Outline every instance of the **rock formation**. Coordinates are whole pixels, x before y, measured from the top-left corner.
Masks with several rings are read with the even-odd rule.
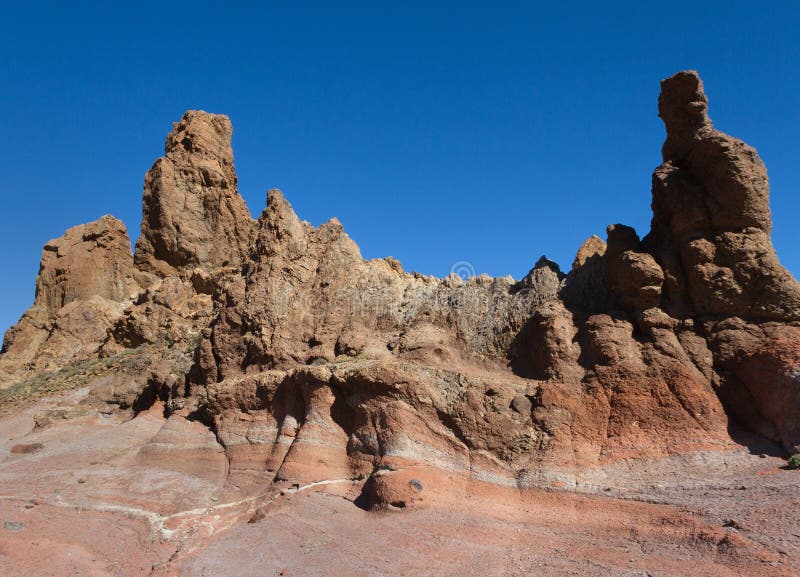
[[[34,304],[6,335],[0,359],[0,386],[17,376],[20,370],[42,371],[60,367],[71,361],[82,360],[96,354],[106,338],[106,331],[120,315],[126,302],[140,290],[137,272],[134,268],[129,238],[124,223],[108,215],[94,222],[69,229],[64,235],[45,244],[37,280]]]
[[[250,470],[255,464],[281,478],[313,481],[316,475],[367,474],[387,467],[438,467],[507,483],[570,482],[576,470],[630,457],[652,457],[728,443],[730,423],[725,408],[752,429],[790,447],[797,442],[798,387],[791,375],[800,341],[794,321],[800,298],[797,282],[778,264],[768,238],[770,224],[765,172],[753,149],[710,128],[699,78],[693,73],[682,73],[665,81],[659,107],[668,131],[664,163],[655,174],[653,232],[642,242],[634,230],[619,224],[608,228],[608,245],[592,238],[580,250],[573,270],[566,278],[544,258],[520,283],[486,278],[441,280],[404,273],[390,261],[364,262],[336,220],[314,229],[298,220],[280,193],[272,190],[244,274],[216,297],[217,318],[200,343],[193,390],[201,392],[200,406],[224,439]],[[707,246],[708,257],[698,267],[695,246]],[[769,376],[745,374],[767,365]],[[696,211],[697,218],[679,211]]]
[[[770,242],[771,220],[769,204],[769,187],[765,167],[755,150],[742,142],[714,129],[706,113],[707,104],[701,81],[695,73],[682,72],[663,82],[658,111],[667,128],[667,139],[663,148],[664,163],[656,169],[653,178],[653,218],[650,232],[644,244],[663,266],[665,273],[664,309],[676,314],[691,313],[704,316],[739,316],[755,320],[800,321],[800,287],[793,277],[780,265]]]
[[[728,409],[740,422],[782,443],[788,450],[800,442],[800,382],[796,373],[800,360],[800,285],[780,264],[770,241],[771,222],[768,181],[765,167],[754,148],[714,129],[707,115],[707,102],[699,76],[692,72],[681,72],[663,82],[658,111],[668,131],[663,150],[664,162],[653,175],[653,218],[650,233],[643,243],[664,269],[663,309],[675,317],[694,315],[713,354],[714,370],[711,381]]]
[[[630,226],[610,225],[606,242],[593,236],[583,244],[568,275],[543,256],[524,279],[451,276],[441,279],[404,271],[394,258],[366,260],[335,218],[317,228],[299,219],[280,191],[270,190],[266,209],[255,223],[237,192],[227,117],[188,111],[167,138],[166,153],[146,175],[142,229],[133,261],[121,225],[109,218],[70,231],[45,249],[35,305],[6,336],[1,363],[33,371],[93,355],[114,355],[141,346],[151,347],[141,368],[96,387],[100,399],[139,410],[162,401],[167,411],[209,424],[228,453],[230,482],[240,487],[278,480],[303,484],[331,478],[363,478],[365,506],[424,506],[429,484],[441,471],[509,486],[574,485],[592,469],[631,459],[648,459],[731,446],[731,432],[741,425],[790,449],[800,441],[800,284],[779,264],[771,243],[766,171],[754,149],[713,129],[699,76],[684,71],[664,81],[658,109],[667,129],[663,164],[654,171],[652,230],[642,239]],[[99,263],[86,274],[87,262]]]
[[[206,270],[227,266],[240,266],[246,257],[254,220],[238,192],[231,145],[232,127],[227,116],[210,114],[200,111],[189,111],[174,126],[166,141],[165,156],[157,160],[145,177],[141,234],[136,244],[135,262],[138,268],[164,276],[182,270],[199,268]]]
[[[584,241],[584,242],[578,250],[572,265],[572,270],[577,269],[585,264],[586,261],[594,257],[601,257],[605,254],[606,248],[606,244],[601,238],[596,235],[592,235]]]

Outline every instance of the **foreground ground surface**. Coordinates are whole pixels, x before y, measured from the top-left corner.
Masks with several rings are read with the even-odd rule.
[[[266,480],[257,490],[237,486],[228,475],[228,462],[213,434],[202,425],[176,417],[164,419],[158,407],[131,420],[112,412],[65,413],[60,407],[75,406],[86,390],[43,401],[15,415],[0,417],[0,574],[7,576],[190,576],[485,575],[756,576],[799,575],[795,561],[800,558],[800,473],[783,469],[784,460],[761,453],[753,440],[741,449],[649,463],[627,464],[588,474],[578,493],[512,489],[449,478],[442,472],[436,498],[417,510],[373,512],[355,505],[361,482],[344,479],[324,479],[310,487],[281,487]]]

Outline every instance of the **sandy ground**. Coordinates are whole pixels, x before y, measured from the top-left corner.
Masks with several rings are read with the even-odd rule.
[[[525,491],[474,482],[454,482],[444,474],[438,479],[437,496],[420,509],[378,512],[361,510],[354,502],[360,490],[359,483],[338,479],[300,488],[274,486],[267,477],[258,492],[250,493],[230,483],[226,456],[211,432],[202,425],[177,418],[165,419],[157,407],[131,421],[112,412],[92,412],[36,429],[33,416],[56,405],[72,406],[86,391],[76,391],[58,400],[43,401],[17,414],[0,418],[0,575],[11,577],[66,576],[353,576],[515,576],[740,576],[744,577],[800,575],[800,472],[783,469],[784,460],[761,452],[753,440],[739,450],[698,454],[650,463],[626,463],[587,474],[580,493]]]

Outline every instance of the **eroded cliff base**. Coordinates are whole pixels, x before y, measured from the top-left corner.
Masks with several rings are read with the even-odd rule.
[[[523,490],[475,480],[463,475],[397,462],[382,473],[388,506],[378,511],[368,510],[370,489],[366,479],[321,478],[309,486],[283,482],[238,487],[229,474],[224,449],[203,425],[175,416],[165,419],[160,405],[131,420],[109,413],[90,413],[37,427],[35,423],[58,406],[74,406],[89,392],[85,389],[39,403],[14,416],[0,419],[0,454],[4,455],[0,483],[0,572],[8,577],[87,575],[91,576],[314,575],[338,576],[465,575],[632,576],[797,576],[794,560],[800,557],[798,477],[780,457],[755,454],[741,447],[589,471],[577,491]]]

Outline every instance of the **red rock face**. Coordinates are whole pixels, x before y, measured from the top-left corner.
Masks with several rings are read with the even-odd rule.
[[[800,349],[796,324],[800,321],[800,285],[780,264],[770,241],[771,222],[766,168],[753,148],[714,129],[706,114],[706,100],[700,78],[693,72],[682,72],[662,82],[659,110],[669,133],[663,149],[664,163],[654,172],[652,230],[643,243],[662,265],[665,275],[663,309],[676,317],[692,316],[703,325],[702,333],[714,355],[713,383],[730,412],[743,424],[781,442],[789,450],[800,441],[795,424],[800,414],[798,381],[793,376]]]
[[[650,233],[643,243],[665,269],[665,309],[672,313],[708,316],[739,316],[760,320],[774,319],[786,322],[800,320],[800,285],[779,263],[769,238],[771,223],[769,203],[769,186],[765,167],[755,150],[739,140],[715,130],[705,112],[706,101],[699,76],[692,72],[682,72],[662,82],[659,111],[667,127],[668,135],[663,149],[664,163],[656,169],[653,179],[653,218]]]
[[[232,126],[227,116],[210,114],[200,111],[189,111],[174,126],[166,141],[165,156],[157,160],[145,178],[141,235],[137,241],[135,261],[140,269],[157,273],[162,276],[186,269],[201,268],[207,270],[227,266],[240,266],[245,259],[254,222],[244,201],[238,193],[231,146]]]
[[[595,237],[583,245],[568,276],[544,258],[518,283],[509,278],[438,278],[406,273],[394,258],[366,260],[335,218],[317,228],[299,219],[280,191],[270,191],[267,207],[255,223],[237,192],[227,117],[188,111],[167,138],[166,153],[145,177],[142,231],[133,261],[117,222],[103,219],[46,247],[33,310],[7,336],[2,360],[28,373],[73,362],[75,340],[91,343],[79,358],[125,355],[136,346],[137,365],[103,377],[90,398],[139,410],[163,401],[166,412],[206,422],[226,449],[232,478],[241,486],[255,486],[274,479],[303,484],[326,479],[368,479],[363,498],[376,508],[402,502],[411,508],[423,503],[415,486],[437,469],[505,486],[574,485],[591,469],[630,459],[655,458],[732,446],[730,431],[741,425],[789,448],[799,443],[800,286],[779,263],[769,239],[770,220],[766,171],[754,149],[714,129],[707,115],[707,100],[697,74],[684,71],[664,81],[658,109],[667,129],[663,163],[653,174],[653,228],[643,240],[626,225],[609,226],[607,244]],[[413,471],[393,477],[385,471]]]
[[[106,338],[106,331],[121,314],[124,301],[131,299],[141,288],[134,268],[129,237],[123,223],[108,214],[97,221],[69,229],[64,236],[49,242],[43,248],[34,304],[6,335],[0,360],[0,386],[11,381],[26,367],[38,371],[58,368],[71,361],[82,360],[95,356]]]
[[[36,288],[35,306],[52,314],[71,302],[90,299],[95,296],[115,301],[123,301],[137,292],[140,288],[134,280],[130,242],[124,223],[107,214],[98,221],[69,229],[63,237],[51,241],[44,246]]]
[[[659,108],[668,130],[664,164],[655,171],[653,197],[653,230],[643,242],[629,226],[609,226],[608,244],[582,248],[573,271],[565,278],[543,261],[520,283],[504,286],[499,279],[441,280],[408,275],[383,261],[364,262],[336,221],[315,229],[299,221],[278,191],[271,192],[269,206],[260,219],[247,273],[217,296],[218,317],[200,345],[195,389],[208,391],[203,410],[228,417],[217,421],[218,430],[239,426],[231,415],[246,409],[249,428],[265,422],[277,432],[282,426],[276,398],[293,390],[292,444],[275,475],[308,483],[329,467],[331,476],[381,470],[390,459],[467,472],[473,476],[522,485],[550,480],[569,483],[579,469],[635,457],[660,457],[729,443],[730,417],[789,448],[796,443],[797,385],[792,368],[799,343],[794,323],[800,301],[797,282],[779,265],[769,241],[768,187],[764,168],[753,149],[712,129],[700,80],[694,73],[681,73],[664,82]],[[381,293],[379,307],[353,307],[353,297]],[[218,396],[232,387],[223,397],[258,394],[239,408]],[[246,449],[271,455],[287,442],[278,434],[266,449]],[[263,370],[271,371],[271,385],[248,384]],[[347,418],[319,420],[337,405]],[[317,394],[302,393],[311,373]],[[720,331],[732,323],[747,333]],[[304,369],[305,364],[334,364],[329,368]],[[380,495],[383,481],[375,482],[370,494]]]

